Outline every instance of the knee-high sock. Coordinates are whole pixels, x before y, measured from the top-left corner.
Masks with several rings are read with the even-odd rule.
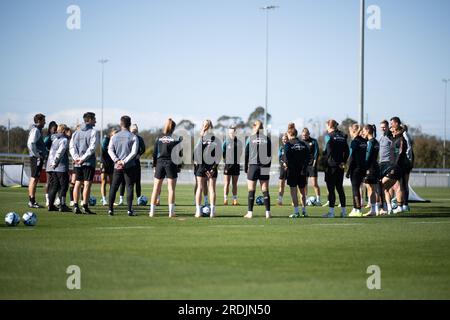
[[[252,213],[253,210],[255,198],[255,191],[249,191],[248,194],[248,211],[251,211]]]
[[[270,211],[270,196],[268,191],[264,191],[266,192],[263,192],[264,199],[264,203],[266,211]]]

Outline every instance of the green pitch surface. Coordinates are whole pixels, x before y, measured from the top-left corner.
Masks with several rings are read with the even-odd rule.
[[[33,210],[39,215],[37,226],[0,227],[0,299],[275,299],[450,299],[450,189],[428,188],[416,188],[417,193],[432,202],[428,204],[412,204],[412,213],[401,216],[376,218],[320,219],[326,208],[309,208],[309,218],[287,219],[292,210],[289,205],[273,208],[274,219],[265,220],[263,207],[255,207],[255,218],[250,221],[241,217],[246,213],[246,197],[244,187],[240,191],[239,198],[242,205],[238,207],[217,207],[217,219],[194,218],[192,186],[178,186],[177,218],[171,220],[166,216],[167,205],[159,207],[155,219],[147,216],[147,207],[138,208],[139,217],[127,217],[124,208],[117,209],[114,217],[107,216],[105,208],[96,206],[97,216],[91,216],[46,212],[45,208]],[[2,217],[9,211],[26,212],[26,188],[0,188],[0,210]],[[76,264],[81,270],[81,290],[68,290],[66,268]],[[367,289],[367,267],[377,265],[381,270],[381,290]],[[39,187],[40,202],[44,204],[43,189]],[[276,202],[276,190],[271,190],[272,202]],[[95,186],[94,195],[100,200],[99,189]],[[149,197],[150,188],[146,187],[143,192]],[[218,201],[222,203],[222,192],[220,187]],[[352,200],[347,189],[348,203]],[[285,204],[291,203],[285,195]]]

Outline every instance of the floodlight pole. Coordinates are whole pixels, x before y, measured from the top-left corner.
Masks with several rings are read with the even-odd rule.
[[[266,74],[265,91],[265,98],[264,119],[264,128],[267,132],[268,126],[267,128],[268,122],[267,116],[268,114],[268,94],[269,72],[269,63],[268,59],[269,53],[269,11],[277,8],[280,6],[276,6],[270,5],[272,6],[267,6],[259,8],[266,11],[266,65],[265,70]]]
[[[101,63],[102,67],[101,80],[101,122],[100,141],[100,146],[103,142],[104,116],[104,65],[109,61],[106,59],[101,59],[97,62]],[[100,148],[100,154],[102,154],[102,148]]]
[[[443,79],[444,84],[445,84],[444,103],[444,128],[443,147],[443,169],[446,169],[446,145],[447,135],[446,131],[447,119],[446,120],[447,114],[447,99],[448,87],[448,83],[450,80],[450,79]]]
[[[8,144],[7,142],[8,148],[8,155],[10,152],[10,119],[8,119],[8,132],[7,136]]]
[[[364,125],[364,71],[365,55],[364,57],[365,51],[365,0],[360,0],[360,90],[359,113],[359,121],[360,125]]]

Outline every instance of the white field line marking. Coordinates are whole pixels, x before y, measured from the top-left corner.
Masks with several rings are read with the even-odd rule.
[[[10,227],[6,227],[4,228],[0,228],[0,230],[10,230],[23,231],[34,230],[34,228],[22,228]]]
[[[97,227],[94,229],[107,230],[114,230],[131,229],[147,229],[154,228],[154,226],[125,226],[123,227]]]
[[[264,227],[264,225],[212,225],[209,227],[220,227],[218,228],[227,227]]]
[[[419,222],[409,222],[409,224],[450,224],[450,221],[421,221]]]
[[[303,226],[350,226],[359,225],[363,225],[363,223],[316,223],[314,224],[306,224]]]

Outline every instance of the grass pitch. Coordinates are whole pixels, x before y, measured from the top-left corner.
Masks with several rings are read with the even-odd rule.
[[[223,207],[220,186],[216,219],[195,219],[192,186],[177,186],[177,219],[167,219],[167,205],[158,206],[157,217],[151,219],[147,217],[148,207],[137,207],[138,217],[127,217],[125,208],[116,209],[116,216],[108,217],[104,207],[95,206],[96,216],[89,216],[48,212],[44,209],[34,209],[38,216],[37,226],[0,227],[0,299],[450,299],[450,188],[416,188],[419,195],[433,202],[427,204],[412,204],[412,213],[394,217],[331,219],[320,218],[327,208],[309,208],[309,218],[287,219],[292,210],[289,198],[285,196],[285,207],[273,207],[274,219],[264,219],[264,207],[255,207],[255,218],[250,221],[241,217],[246,213],[246,190],[241,186],[239,196],[241,207]],[[8,211],[15,211],[21,215],[26,211],[27,193],[26,188],[0,188],[0,212],[3,218]],[[378,265],[381,270],[381,290],[369,290],[366,285],[367,269],[371,265]],[[66,268],[74,264],[81,268],[81,290],[68,290]],[[43,189],[38,188],[39,201],[44,204]],[[276,189],[271,189],[272,203],[276,201]],[[99,190],[96,185],[93,194],[100,200]],[[144,195],[150,196],[150,186],[144,188]],[[348,205],[351,192],[347,189]],[[164,189],[162,200],[167,199]]]

